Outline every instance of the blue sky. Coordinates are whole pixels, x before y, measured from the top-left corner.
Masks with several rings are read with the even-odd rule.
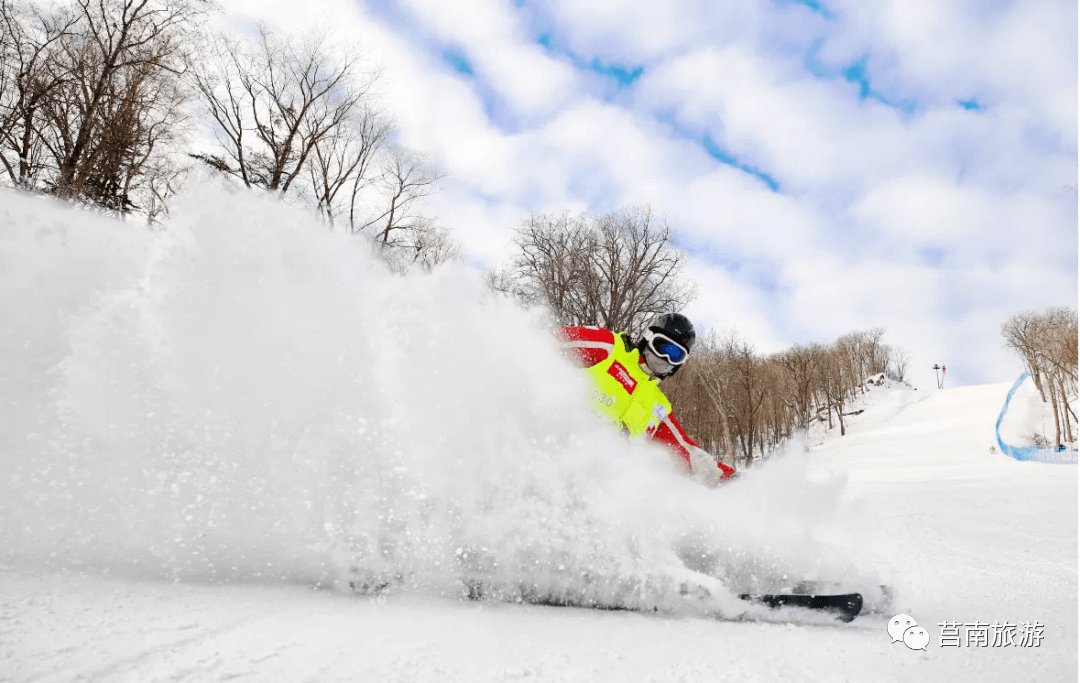
[[[1077,194],[1068,188],[1077,182],[1077,10],[1074,1],[987,3],[974,0],[813,0],[647,1],[419,0],[311,0],[303,5],[230,0],[225,5],[234,16],[261,17],[294,29],[316,20],[359,43],[382,68],[385,105],[397,118],[402,142],[430,154],[452,173],[430,207],[462,240],[469,263],[494,266],[507,256],[509,229],[531,212],[561,210],[601,212],[646,202],[668,219],[688,253],[689,272],[699,284],[700,297],[687,312],[704,328],[735,329],[767,352],[796,342],[829,341],[851,329],[884,326],[889,342],[909,349],[918,368],[945,361],[955,382],[1008,381],[1020,369],[1000,345],[999,324],[1014,312],[1077,302]]]

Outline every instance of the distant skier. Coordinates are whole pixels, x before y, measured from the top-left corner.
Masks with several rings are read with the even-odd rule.
[[[736,471],[717,461],[690,439],[671,412],[671,404],[658,385],[660,380],[674,375],[687,360],[696,339],[695,329],[687,318],[679,313],[668,313],[655,316],[642,336],[634,342],[626,332],[615,333],[599,327],[562,327],[558,329],[564,348],[585,367],[594,384],[589,404],[600,415],[633,437],[653,439],[666,445],[677,455],[687,471],[711,484],[727,479]]]

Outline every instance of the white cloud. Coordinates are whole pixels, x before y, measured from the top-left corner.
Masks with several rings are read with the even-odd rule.
[[[726,270],[698,258],[690,258],[687,264],[687,275],[697,283],[699,296],[685,311],[702,337],[710,330],[716,330],[722,334],[731,331],[754,343],[759,352],[767,353],[778,350],[786,345],[785,340],[778,339],[774,327],[762,313],[768,306],[768,299],[761,291],[734,277]]]
[[[691,9],[696,17],[708,10],[702,3],[665,2],[661,3],[637,2],[630,0],[601,0],[594,2],[577,2],[573,0],[562,0],[554,4],[551,10],[556,29],[567,40],[574,51],[584,55],[602,55],[623,61],[650,61],[685,44],[688,38],[697,31],[697,23],[687,20],[687,11]]]
[[[1032,194],[1018,192],[1004,197],[979,186],[960,185],[948,178],[929,176],[903,176],[880,184],[865,196],[854,208],[854,216],[863,224],[879,228],[893,236],[918,243],[950,246],[979,255],[1004,249],[1011,249],[1014,256],[1032,259],[1051,257],[1060,247],[1055,245],[1064,236],[1053,228],[1069,221],[1063,201],[1057,207]]]
[[[975,0],[894,0],[837,0],[838,13],[845,19],[841,44],[858,45],[863,52],[880,55],[878,65],[890,67],[880,75],[892,84],[945,101],[979,95],[987,105],[1011,100],[1025,103],[1030,123],[1047,127],[1072,147],[1076,146],[1077,65],[1077,4],[1050,0],[1034,0],[1030,2],[986,3]]]
[[[531,40],[526,29],[509,4],[495,0],[466,0],[450,3],[439,0],[407,0],[405,4],[426,28],[439,38],[461,48],[470,60],[470,66],[502,96],[506,97],[520,116],[537,117],[555,111],[572,97],[577,88],[577,79],[571,67],[546,55],[542,47]]]

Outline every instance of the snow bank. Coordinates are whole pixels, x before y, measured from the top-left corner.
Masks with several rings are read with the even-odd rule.
[[[800,449],[721,491],[707,490],[677,473],[665,452],[628,444],[582,410],[583,378],[559,356],[540,316],[488,294],[476,272],[460,265],[405,277],[393,276],[366,252],[361,241],[326,232],[305,214],[276,202],[199,187],[178,203],[167,229],[157,233],[31,198],[5,193],[0,221],[0,466],[0,562],[43,568],[79,566],[118,573],[192,581],[278,581],[460,596],[471,586],[497,598],[676,609],[697,594],[699,608],[724,611],[735,604],[726,589],[801,578],[840,578],[852,570],[834,550],[840,481],[808,483]]]

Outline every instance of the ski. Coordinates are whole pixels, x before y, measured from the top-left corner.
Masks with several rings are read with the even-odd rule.
[[[839,620],[846,622],[852,621],[860,614],[863,604],[863,596],[859,593],[847,593],[828,595],[800,594],[739,594],[740,599],[758,604],[762,604],[774,609],[785,607],[793,607],[834,613]]]
[[[828,595],[849,592],[860,592],[863,597],[863,613],[884,614],[892,614],[892,607],[895,597],[895,590],[889,584],[879,584],[875,586],[863,585],[855,586],[832,582],[800,581],[790,588],[789,592],[797,594],[805,594]]]

